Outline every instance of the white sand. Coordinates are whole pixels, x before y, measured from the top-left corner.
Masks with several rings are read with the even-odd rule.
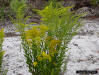
[[[99,33],[98,35],[99,31],[99,22],[97,21],[85,21],[88,22],[84,24],[86,25],[82,27],[81,35],[78,35],[73,38],[69,44],[69,46],[71,49],[69,50],[70,54],[69,57],[69,61],[67,65],[67,73],[66,71],[65,75],[80,75],[75,73],[77,72],[75,71],[80,70],[97,70],[98,72],[98,74],[93,74],[95,75],[99,75]]]
[[[23,49],[21,47],[21,41],[20,37],[9,37],[5,38],[5,40],[3,44],[3,50],[6,52],[4,56],[3,62],[3,66],[5,70],[8,70],[7,75],[31,75],[28,71],[28,70],[25,59]]]

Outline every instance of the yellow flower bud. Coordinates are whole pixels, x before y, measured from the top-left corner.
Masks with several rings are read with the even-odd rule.
[[[37,57],[38,61],[42,61],[42,57],[39,56]]]
[[[33,62],[33,66],[36,67],[38,63],[39,62]]]
[[[51,63],[51,56],[47,54],[44,52],[42,52],[42,55],[44,59],[48,59]]]
[[[56,48],[54,47],[60,43],[60,41],[56,39],[55,39],[53,39],[52,41],[51,39],[50,46],[51,49]]]

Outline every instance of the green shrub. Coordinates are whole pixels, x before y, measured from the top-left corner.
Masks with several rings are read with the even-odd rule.
[[[61,66],[67,62],[64,62],[65,52],[69,49],[66,49],[66,47],[64,43],[65,42],[63,42],[57,38],[50,36],[46,34],[49,29],[46,25],[41,25],[39,26],[34,26],[32,29],[25,32],[25,41],[22,42],[23,47],[25,52],[25,55],[27,59],[27,63],[29,67],[29,71],[34,75],[57,75],[55,74],[59,75],[61,71]]]
[[[29,30],[24,32],[22,44],[25,52],[25,56],[27,60],[26,63],[28,64],[29,70],[33,75],[60,75],[61,71],[64,72],[66,69],[66,65],[67,61],[65,61],[66,56],[67,57],[65,54],[68,50],[67,43],[68,45],[68,43],[76,33],[79,26],[81,26],[80,22],[78,21],[80,17],[81,16],[76,15],[72,15],[71,11],[70,13],[70,8],[72,7],[63,7],[61,6],[60,8],[56,5],[54,8],[53,3],[50,3],[50,5],[46,7],[42,10],[39,10],[38,12],[42,18],[41,19],[42,21],[40,26],[35,26]]]
[[[49,6],[46,7],[42,10],[38,10],[39,15],[43,18],[41,18],[42,21],[40,25],[38,25],[34,26],[27,30],[25,30],[26,25],[27,26],[25,22],[25,18],[20,16],[25,14],[21,13],[21,7],[19,13],[16,14],[16,17],[18,17],[18,22],[17,19],[13,21],[18,25],[18,30],[21,31],[22,45],[25,53],[26,61],[27,64],[29,68],[29,71],[34,75],[60,75],[60,73],[65,71],[66,69],[66,65],[67,61],[64,59],[67,57],[65,53],[69,50],[68,49],[67,45],[70,40],[71,40],[74,35],[76,35],[77,30],[81,25],[79,21],[78,21],[80,17],[79,15],[74,15],[70,12],[70,8],[73,8],[71,7],[65,7],[59,6],[55,3],[57,5],[53,6],[53,5],[52,1]]]

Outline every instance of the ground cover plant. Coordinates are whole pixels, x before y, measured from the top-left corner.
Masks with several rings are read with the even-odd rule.
[[[25,24],[26,18],[24,16],[23,10],[21,10],[25,7],[22,7],[22,6],[17,9],[19,10],[18,13],[16,15],[16,19],[14,20],[13,21],[14,24],[18,26],[17,28],[20,33],[21,33],[22,45],[25,53],[26,61],[27,64],[29,68],[29,71],[34,75],[60,75],[60,73],[62,73],[66,71],[66,65],[67,61],[65,60],[67,56],[66,55],[65,53],[69,50],[68,49],[67,45],[70,40],[71,40],[74,35],[76,35],[77,30],[81,25],[79,21],[78,21],[80,17],[79,15],[74,15],[70,12],[70,8],[73,8],[71,7],[64,7],[59,5],[59,4],[51,2],[51,3],[42,10],[36,10],[41,17],[42,17],[41,19],[42,23],[41,21],[40,25],[36,25],[32,27],[27,30],[25,30],[26,26],[30,25],[31,23],[27,25],[26,22]]]
[[[2,75],[1,71],[2,73],[2,68],[1,70],[2,66],[2,60],[4,53],[4,51],[2,51],[2,46],[4,34],[3,29],[1,29],[0,32],[0,75]]]

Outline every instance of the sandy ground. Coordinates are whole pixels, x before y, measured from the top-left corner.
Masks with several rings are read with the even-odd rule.
[[[80,33],[80,35],[75,36],[71,41],[69,44],[70,49],[71,48],[69,51],[70,53],[69,57],[69,61],[67,65],[67,73],[66,71],[65,75],[80,75],[75,72],[78,70],[87,70],[92,71],[90,70],[96,71],[97,69],[98,73],[96,74],[92,74],[95,75],[99,75],[99,33],[98,35],[99,31],[99,23],[98,21],[99,19],[95,19],[97,20],[90,21],[86,21],[85,26],[82,27]],[[93,75],[91,74],[86,74],[89,75]]]
[[[67,73],[64,74],[67,75],[79,75],[75,73],[77,72],[75,71],[80,70],[97,70],[99,72],[99,42],[99,38],[96,37],[98,36],[90,36],[92,37],[88,36],[79,36],[81,37],[77,36],[70,42],[69,47],[72,49],[69,50],[70,54],[69,57],[69,61],[67,65]],[[99,75],[99,74],[98,72],[98,74],[94,74],[97,75]]]
[[[87,20],[84,22],[86,22],[82,28],[80,30],[79,35],[75,36],[71,41],[68,46],[71,49],[68,52],[70,53],[69,58],[69,60],[67,66],[67,70],[65,74],[66,75],[80,75],[75,73],[77,72],[75,71],[80,70],[97,70],[98,72],[98,74],[94,74],[97,75],[99,75],[99,24],[99,19],[98,19],[91,21]],[[6,37],[3,44],[3,49],[5,52],[5,54],[3,60],[3,66],[4,70],[8,70],[7,75],[31,75],[31,73],[29,73],[28,68],[26,64],[25,58],[24,56],[24,52],[22,48],[21,47],[21,40],[19,36],[13,36],[15,37],[11,36],[13,37],[9,36],[11,37]],[[8,33],[9,29],[10,29],[11,32],[13,29],[7,27],[7,30],[5,27],[5,32],[7,31]],[[91,75],[90,73],[89,75]]]
[[[3,44],[3,51],[4,49],[6,53],[5,53],[3,61],[3,66],[4,70],[8,70],[7,75],[31,75],[28,71],[28,70],[25,59],[23,49],[21,47],[21,41],[20,37],[16,36],[18,37],[9,37],[5,38],[5,40]]]

